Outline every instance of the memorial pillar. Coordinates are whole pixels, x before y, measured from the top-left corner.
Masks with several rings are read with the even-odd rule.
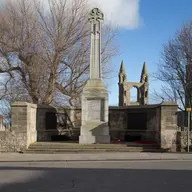
[[[97,8],[93,8],[89,14],[89,20],[91,24],[91,39],[90,62],[90,78],[87,83],[83,90],[82,97],[82,122],[80,135],[79,139],[79,143],[82,144],[105,143],[110,143],[109,129],[108,124],[108,91],[101,78],[101,24],[104,20],[104,16],[102,12]]]

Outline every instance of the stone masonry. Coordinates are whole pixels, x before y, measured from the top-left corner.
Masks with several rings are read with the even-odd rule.
[[[148,89],[149,85],[148,80],[148,73],[146,65],[146,63],[144,62],[142,71],[141,76],[140,82],[129,82],[127,81],[127,77],[124,65],[124,62],[122,61],[119,73],[119,106],[138,105],[144,105],[148,104]],[[130,95],[130,91],[133,87],[137,89],[137,99],[135,102],[131,101]]]
[[[37,130],[37,141],[51,141],[51,136],[56,134],[59,132],[55,129],[53,129],[47,130],[46,127],[46,114],[49,113],[55,113],[57,112],[56,108],[53,107],[48,105],[37,105],[37,128],[36,126]]]
[[[35,104],[31,104],[26,102],[16,102],[11,105],[12,123],[11,131],[7,130],[3,131],[0,131],[0,151],[4,151],[4,152],[8,151],[12,151],[13,152],[26,150],[30,144],[36,141],[37,141],[36,120],[36,110],[37,106]]]
[[[187,146],[183,141],[186,137],[184,133],[179,138],[181,143],[176,143],[178,135],[177,126],[177,118],[176,114],[177,110],[177,105],[174,103],[167,102],[160,105],[146,105],[138,106],[116,107],[109,107],[109,129],[110,135],[112,139],[125,139],[126,134],[131,135],[140,135],[142,140],[147,140],[154,141],[161,146],[160,147],[169,151],[176,151],[177,145],[183,145],[180,147]],[[8,152],[21,151],[27,149],[29,145],[37,140],[37,138],[42,141],[50,140],[52,134],[46,130],[45,125],[46,112],[55,111],[55,109],[51,107],[45,106],[39,106],[39,110],[36,105],[24,102],[16,102],[12,104],[12,127],[11,131],[7,130],[3,131],[0,131],[0,151]],[[136,115],[141,113],[146,114],[146,129],[142,131],[142,127],[128,127],[130,126],[128,122],[130,114]],[[78,135],[79,134],[81,123],[81,108],[68,108],[68,113],[76,131]],[[36,116],[38,116],[38,120],[36,120]]]
[[[5,131],[5,127],[3,123],[3,116],[0,115],[0,131]]]
[[[109,129],[108,124],[108,91],[101,78],[101,24],[104,19],[104,14],[97,8],[93,8],[89,14],[89,20],[91,24],[91,39],[90,62],[90,78],[85,86],[83,90],[82,97],[82,121],[80,134],[79,141],[80,144],[106,143],[110,143]]]
[[[160,132],[161,148],[165,149],[169,149],[171,151],[176,151],[177,147],[177,111],[178,107],[176,103],[172,102],[163,102],[160,109],[161,110],[160,123],[161,123],[160,128]]]

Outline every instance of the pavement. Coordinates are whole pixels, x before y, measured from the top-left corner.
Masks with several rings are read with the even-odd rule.
[[[135,152],[109,152],[105,153],[82,153],[70,154],[72,153],[66,154],[68,153],[62,154],[41,154],[11,153],[0,153],[0,163],[7,162],[49,162],[80,161],[124,161],[145,160],[192,160],[192,153],[147,153],[141,152],[143,153]]]

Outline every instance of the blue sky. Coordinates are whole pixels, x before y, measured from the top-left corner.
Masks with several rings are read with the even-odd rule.
[[[121,61],[124,60],[128,81],[139,81],[144,60],[147,65],[149,74],[156,72],[157,64],[160,59],[160,53],[162,50],[162,45],[166,43],[184,23],[192,18],[192,0],[86,0],[90,8],[97,6],[105,13],[105,23],[109,24],[110,22],[114,27],[118,23],[120,30],[115,42],[119,45],[119,54],[112,59],[113,73],[114,78],[110,79],[109,94],[109,105],[118,105],[118,74]],[[161,82],[155,81],[151,78],[149,78],[149,102],[152,103],[156,102],[152,98],[151,94],[153,90],[160,91]],[[136,99],[136,90],[132,89],[131,92],[131,99]],[[41,0],[46,3],[49,0]],[[74,0],[68,0],[68,2],[72,2]],[[6,0],[0,0],[1,3]]]
[[[112,61],[114,68],[114,74],[115,78],[111,79],[110,83],[109,92],[110,90],[109,99],[109,105],[118,105],[118,73],[121,61],[124,60],[125,67],[127,73],[128,81],[139,81],[142,67],[144,60],[147,65],[149,74],[156,72],[157,64],[160,59],[160,53],[162,50],[162,45],[166,43],[169,39],[173,37],[178,29],[181,28],[184,23],[192,18],[192,0],[140,0],[139,4],[140,24],[138,28],[132,30],[121,28],[116,40],[119,46],[119,55],[112,59]],[[161,82],[155,81],[149,77],[149,81],[150,85],[149,87],[150,91],[149,94],[151,94],[153,89],[159,92]],[[132,99],[134,99],[137,93],[133,90],[131,94]],[[154,101],[150,99],[150,102],[154,102]],[[148,97],[152,98],[151,95]]]

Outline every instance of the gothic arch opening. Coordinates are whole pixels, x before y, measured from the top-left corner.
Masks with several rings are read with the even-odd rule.
[[[146,90],[145,93],[145,97],[149,96],[148,95],[148,90]]]
[[[130,88],[130,101],[131,103],[138,102],[138,98],[139,90],[137,86],[134,86]]]

